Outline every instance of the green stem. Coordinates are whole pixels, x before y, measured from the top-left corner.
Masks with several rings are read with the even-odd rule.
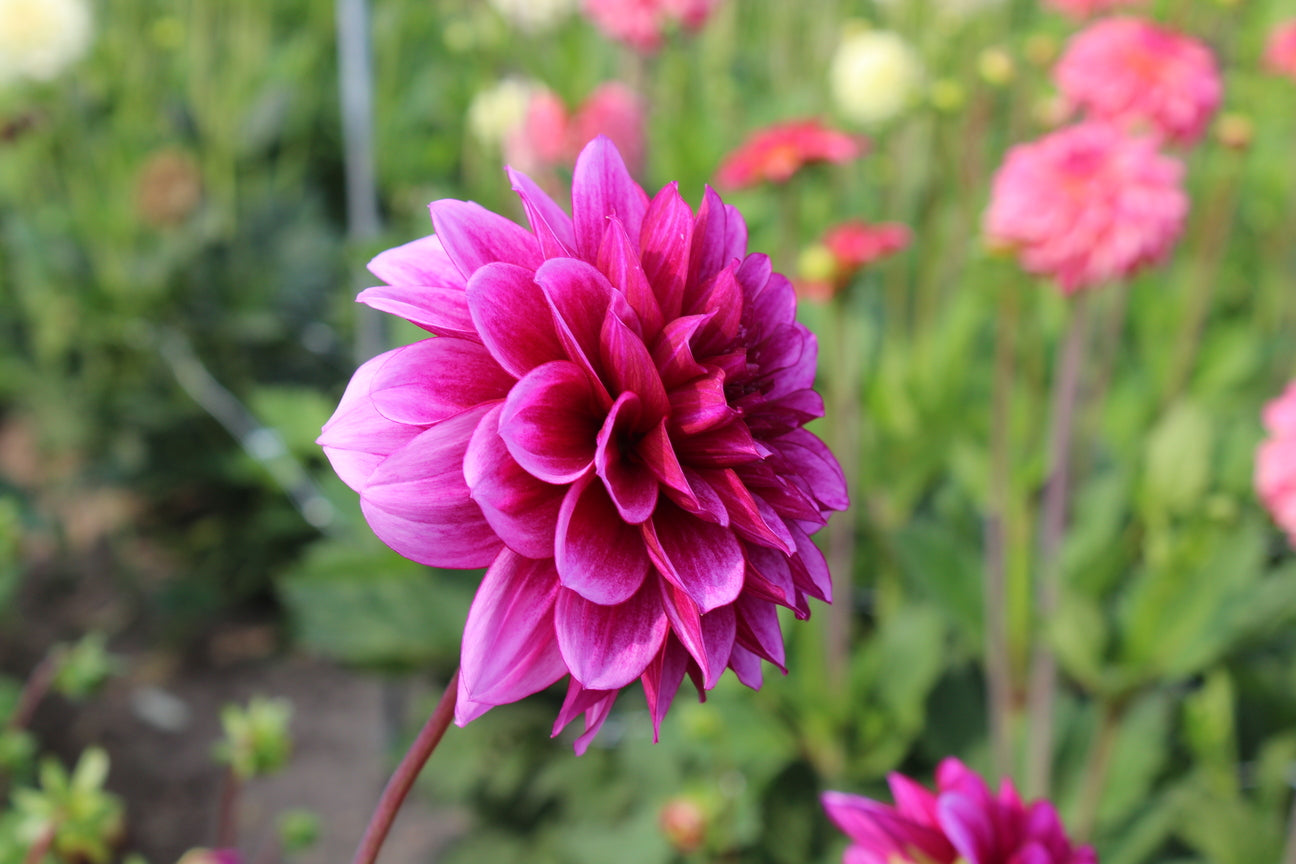
[[[855,547],[857,538],[856,507],[851,506],[834,516],[829,532],[828,562],[833,581],[833,602],[827,613],[825,657],[828,680],[835,693],[844,693],[848,683],[849,655],[853,617],[853,583]],[[860,418],[857,354],[852,337],[849,294],[842,293],[837,296],[832,308],[836,362],[833,368],[833,427],[834,449],[839,459],[853,501],[859,472]]]
[[[1099,724],[1087,757],[1074,826],[1074,835],[1077,842],[1084,843],[1091,841],[1096,826],[1101,799],[1124,712],[1123,702],[1104,701],[1101,706]]]
[[[459,673],[456,669],[435,709],[396,769],[383,791],[353,860],[353,864],[374,864],[399,810],[422,769],[439,743],[453,718],[457,698]]]

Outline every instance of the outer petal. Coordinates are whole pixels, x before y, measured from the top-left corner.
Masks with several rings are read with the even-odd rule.
[[[503,399],[513,381],[481,344],[460,339],[441,337],[416,342],[395,351],[377,371],[371,383],[370,394],[375,408],[388,419],[401,423],[428,426],[485,402]]]
[[[493,407],[488,403],[431,427],[384,461],[373,474],[362,491],[362,508],[373,531],[399,554],[430,566],[461,568],[487,566],[503,546],[476,504],[470,499],[462,468],[469,439],[482,417]]]
[[[596,439],[601,423],[592,404],[591,386],[584,372],[574,364],[564,361],[555,361],[535,368],[516,384],[506,400],[500,420],[499,432],[515,460],[533,476],[550,483],[569,483],[591,467],[595,453]]]
[[[574,741],[574,749],[577,755],[583,755],[609,715],[619,691],[590,690],[583,687],[573,677],[569,684],[569,690],[550,737],[556,736],[578,715],[583,713],[585,717],[585,731]]]
[[[655,337],[663,324],[663,315],[652,286],[644,271],[637,250],[619,219],[611,218],[600,247],[597,262],[598,268],[618,291],[624,295],[641,323],[645,338]]]
[[[497,534],[509,548],[528,557],[540,559],[554,557],[557,520],[565,489],[538,480],[524,470],[512,457],[498,431],[503,405],[498,405],[485,415],[474,432],[465,456],[464,475],[472,496]]]
[[[679,194],[677,183],[671,183],[658,192],[651,202],[644,220],[640,241],[644,271],[661,301],[661,310],[668,321],[679,317],[688,275],[694,216],[692,210]]]
[[[803,429],[798,429],[779,438],[774,445],[795,470],[807,480],[816,498],[831,510],[845,510],[849,505],[845,476],[836,459],[826,445],[811,433]]]
[[[558,590],[557,575],[551,560],[532,561],[505,548],[485,574],[471,606],[464,631],[456,722],[462,726],[482,712],[479,708],[510,703],[544,689],[567,674],[554,633],[554,607]]]
[[[578,254],[590,263],[596,260],[608,218],[615,216],[623,223],[630,238],[638,238],[648,204],[647,196],[630,175],[620,155],[609,139],[600,135],[588,143],[576,161],[573,177],[573,213]]]
[[[533,271],[512,264],[492,263],[477,270],[469,281],[466,296],[473,323],[483,342],[502,367],[519,378],[541,364],[566,357],[541,288],[535,283]]]
[[[641,588],[651,566],[638,529],[624,522],[601,483],[588,475],[575,482],[567,493],[558,517],[555,561],[561,583],[591,602],[606,606],[625,603]]]
[[[395,423],[378,413],[369,396],[370,388],[375,374],[400,348],[374,357],[361,365],[350,381],[333,416],[325,423],[318,441],[340,479],[355,491],[360,491],[379,464],[392,453],[402,448],[423,431],[423,427]]]
[[[440,238],[433,234],[382,252],[374,257],[367,266],[370,272],[391,286],[436,286],[463,290],[464,278],[445,250]]]
[[[613,690],[621,688],[642,675],[664,642],[668,631],[668,623],[653,580],[645,580],[644,586],[628,602],[614,606],[602,606],[586,600],[570,589],[561,589],[556,608],[556,626],[560,650],[573,676],[588,689]]]
[[[553,199],[524,173],[508,167],[507,172],[513,189],[521,199],[533,232],[537,237],[543,255],[546,259],[556,257],[572,257],[575,249],[575,236],[571,219]]]
[[[674,635],[668,637],[659,654],[645,671],[641,679],[654,729],[653,737],[654,743],[659,742],[660,726],[682,682],[688,666],[689,654]]]
[[[968,796],[957,793],[944,793],[938,801],[938,819],[941,829],[959,854],[971,864],[995,864],[999,860],[995,856],[997,850],[994,826],[989,813]]]
[[[746,563],[739,542],[729,530],[696,518],[670,503],[662,502],[651,520],[645,524],[645,539],[654,562],[666,577],[686,591],[704,613],[733,602],[741,592]]]
[[[480,341],[470,316],[463,287],[429,286],[375,286],[360,292],[356,300],[382,312],[398,316],[434,334]]]
[[[441,239],[447,253],[465,280],[479,268],[493,262],[506,262],[534,270],[542,261],[538,242],[534,236],[515,223],[475,203],[450,199],[441,199],[429,205],[437,236]]]

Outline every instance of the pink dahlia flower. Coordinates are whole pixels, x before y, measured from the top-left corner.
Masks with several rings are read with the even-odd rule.
[[[852,278],[864,267],[907,248],[911,240],[911,230],[901,223],[867,223],[862,220],[851,220],[832,227],[823,236],[820,246],[827,255],[822,271],[798,282],[796,286],[799,294],[807,300],[826,302],[847,286]]]
[[[828,128],[815,118],[775,124],[752,134],[744,144],[727,156],[717,171],[716,182],[723,187],[733,189],[748,187],[763,182],[785,183],[805,165],[820,162],[842,163],[859,157],[867,148],[866,139]]]
[[[360,366],[319,440],[340,477],[358,492],[371,529],[398,553],[429,566],[488,569],[466,618],[456,719],[459,725],[571,676],[554,734],[582,713],[586,730],[576,743],[581,753],[605,719],[620,688],[641,682],[656,730],[686,674],[703,693],[729,668],[748,686],[760,687],[762,659],[782,668],[784,656],[777,606],[808,616],[808,597],[830,600],[830,573],[810,536],[847,503],[843,474],[826,446],[802,426],[824,412],[813,386],[818,345],[796,318],[793,288],[762,254],[747,254],[744,219],[709,189],[695,213],[671,184],[650,199],[631,178],[613,144],[599,137],[583,151],[574,168],[571,217],[519,171],[509,172],[530,222],[530,231],[469,201],[439,200],[430,205],[435,235],[381,253],[369,269],[387,284],[363,291],[359,301],[408,319],[436,336],[380,355]]]
[[[1077,20],[1082,20],[1120,8],[1143,5],[1147,0],[1044,0],[1045,5],[1070,17]]]
[[[1264,59],[1266,67],[1273,73],[1285,75],[1296,81],[1296,18],[1277,25],[1268,38]]]
[[[667,28],[681,25],[692,30],[700,29],[722,0],[585,0],[584,6],[587,16],[609,37],[629,45],[642,53],[652,53],[660,48]]]
[[[1143,266],[1159,262],[1167,256],[1181,233],[1188,209],[1188,199],[1182,187],[1183,166],[1178,159],[1159,153],[1151,140],[1131,137],[1110,125],[1090,122],[1067,128],[1011,149],[994,178],[989,206],[984,218],[984,229],[991,245],[1016,251],[1026,271],[1055,278],[1065,294],[1130,275]]]
[[[642,168],[645,146],[644,113],[642,102],[634,91],[620,82],[607,82],[597,87],[574,112],[569,112],[562,100],[553,92],[543,88],[537,89],[531,97],[523,124],[511,133],[505,143],[506,155],[513,168],[537,175],[559,167],[570,168],[585,145],[599,135],[606,135],[620,151],[631,173],[638,173]]]
[[[1263,422],[1270,436],[1260,444],[1256,459],[1255,481],[1258,494],[1278,525],[1287,533],[1293,545],[1296,546],[1296,381],[1293,381],[1282,395],[1268,404],[1263,414]]]
[[[1111,122],[1133,131],[1146,131],[1178,144],[1192,144],[1203,134],[1220,103],[1223,85],[1211,51],[1199,41],[1137,18],[1122,17],[1099,20],[1074,37],[1055,69],[1054,78],[1065,100],[1074,108],[1083,109],[1091,119]]]
[[[955,758],[948,758],[938,766],[935,792],[897,773],[887,776],[896,804],[891,806],[866,798],[838,792],[826,792],[821,799],[829,816],[853,843],[843,855],[843,864],[952,864],[957,861],[969,864],[1096,864],[1097,858],[1091,846],[1073,847],[1053,805],[1043,800],[1024,806],[1010,780],[1004,780],[996,796],[983,779]]]

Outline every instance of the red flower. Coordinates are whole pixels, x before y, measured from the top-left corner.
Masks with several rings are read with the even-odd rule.
[[[843,163],[862,155],[867,147],[867,140],[828,128],[817,120],[811,119],[777,124],[754,133],[748,141],[728,156],[718,170],[716,180],[719,186],[732,189],[747,187],[762,182],[784,183],[805,165],[817,162]]]
[[[908,226],[898,223],[867,223],[862,220],[851,220],[830,228],[821,240],[820,248],[827,252],[825,272],[818,272],[797,283],[798,292],[806,299],[821,302],[827,301],[845,286],[858,271],[872,263],[906,248],[912,239]]]

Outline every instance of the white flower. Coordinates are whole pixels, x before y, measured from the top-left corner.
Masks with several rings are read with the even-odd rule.
[[[955,19],[965,18],[990,8],[1004,5],[1005,0],[929,0],[927,7],[933,13]],[[876,0],[880,5],[893,10],[914,5],[921,0]]]
[[[499,146],[510,134],[524,123],[530,102],[539,85],[533,82],[514,77],[503,79],[488,89],[479,92],[473,99],[468,109],[467,122],[469,130],[475,139],[489,147]]]
[[[85,0],[0,0],[0,82],[16,79],[50,80],[83,55],[90,42],[91,34],[90,10]]]
[[[530,33],[538,33],[550,29],[574,10],[577,0],[489,0],[499,14],[520,30]]]
[[[923,69],[920,61],[910,46],[898,35],[892,32],[874,30],[848,31],[843,37],[833,58],[829,74],[831,91],[841,113],[846,117],[859,123],[874,123],[886,120],[898,114],[911,103],[922,81]]]

